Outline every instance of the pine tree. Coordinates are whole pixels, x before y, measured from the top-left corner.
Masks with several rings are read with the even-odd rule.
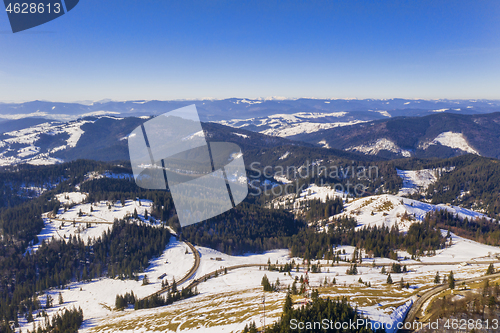
[[[448,284],[450,289],[454,289],[455,287],[455,281],[453,271],[450,271],[450,273],[448,279]]]
[[[287,293],[283,309],[283,311],[285,315],[291,311],[292,309],[293,303],[292,298],[290,293]]]
[[[440,277],[439,272],[436,272],[435,279],[434,277],[434,282],[435,284],[439,284],[441,282],[440,279],[441,281]]]
[[[393,281],[390,274],[389,274],[387,278],[387,282],[388,284],[392,284],[393,282]]]
[[[174,278],[173,280],[171,289],[172,293],[178,292],[177,291],[177,284]]]
[[[28,323],[34,322],[32,321],[34,320],[31,308],[30,309],[26,318]]]
[[[59,292],[59,298],[58,296],[59,305],[62,305],[64,302],[63,297],[61,292]]]
[[[46,309],[48,309],[52,307],[53,303],[53,298],[48,294],[47,293],[46,300]]]
[[[494,274],[495,270],[494,271],[494,267],[492,263],[491,262],[487,269],[486,274],[486,275],[490,275]]]
[[[274,288],[273,287],[270,283],[267,277],[267,275],[264,275],[261,281],[261,285],[263,286],[263,290],[266,291],[273,291]]]

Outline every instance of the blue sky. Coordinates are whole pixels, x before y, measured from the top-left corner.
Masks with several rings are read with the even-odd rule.
[[[56,20],[23,32],[12,34],[5,11],[0,14],[0,101],[16,101],[40,99],[53,101],[158,99],[162,100],[173,99],[283,96],[287,97],[348,98],[398,98],[500,99],[500,1],[425,1],[354,1],[178,1],[156,0],[82,0],[72,11]]]

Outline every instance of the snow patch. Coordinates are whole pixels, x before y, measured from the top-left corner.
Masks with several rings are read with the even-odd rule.
[[[288,151],[280,157],[279,160],[283,160],[287,158],[290,154],[290,152]]]
[[[345,149],[348,151],[354,151],[359,152],[370,155],[377,155],[380,151],[385,150],[389,151],[393,153],[401,155],[404,157],[411,157],[411,152],[403,149],[398,146],[391,140],[384,138],[382,138],[370,144],[364,145],[355,146]]]
[[[330,113],[308,112],[299,112],[292,114],[276,114],[265,117],[242,119],[237,119],[217,121],[217,123],[236,128],[253,127],[257,127],[258,132],[268,135],[286,137],[306,133],[310,133],[326,129],[343,126],[349,126],[366,121],[346,119],[332,122],[330,118],[341,118],[347,116],[348,112],[334,112]]]
[[[469,145],[466,139],[462,133],[447,132],[443,132],[436,137],[430,144],[439,144],[455,149],[459,149],[465,152],[480,155],[477,151]]]
[[[232,132],[232,134],[238,136],[242,137],[246,139],[249,138],[249,135],[242,134],[240,133]]]

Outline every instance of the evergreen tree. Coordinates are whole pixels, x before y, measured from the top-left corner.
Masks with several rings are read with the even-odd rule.
[[[45,308],[48,309],[52,307],[53,305],[53,298],[48,294],[47,293],[46,300],[46,304]]]
[[[495,273],[494,267],[492,263],[490,263],[487,269],[486,274],[487,275],[491,275]]]
[[[390,274],[389,274],[387,278],[387,284],[392,284],[393,282],[393,281]]]
[[[263,290],[266,291],[273,291],[274,289],[273,287],[270,283],[267,277],[267,275],[264,275],[261,281],[261,285],[263,286]]]
[[[441,282],[440,279],[441,281],[440,277],[439,272],[436,272],[435,279],[434,277],[434,282],[435,284],[439,284]]]
[[[454,289],[455,287],[455,280],[454,276],[453,271],[450,271],[450,273],[448,279],[448,284],[450,289]]]
[[[171,288],[171,292],[174,293],[178,291],[177,288],[177,284],[175,280],[175,279],[174,277]]]
[[[283,309],[284,314],[285,314],[289,313],[292,309],[293,303],[293,301],[290,293],[287,293]]]

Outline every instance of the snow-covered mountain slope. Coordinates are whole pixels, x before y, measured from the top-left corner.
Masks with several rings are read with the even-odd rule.
[[[345,150],[349,151],[360,152],[365,154],[372,155],[378,155],[381,151],[385,150],[395,154],[400,155],[404,157],[411,157],[411,152],[407,150],[401,148],[396,144],[392,141],[386,138],[382,138],[377,140],[374,142],[368,144],[350,147]]]
[[[145,211],[151,214],[152,204],[151,200],[126,200],[123,205],[119,201],[115,203],[103,201],[92,204],[88,203],[84,203],[88,195],[80,192],[65,192],[56,196],[62,205],[55,217],[49,213],[43,213],[44,228],[38,236],[38,243],[30,247],[29,251],[36,251],[43,241],[50,241],[52,238],[57,239],[64,239],[68,240],[70,236],[75,237],[81,237],[85,243],[91,243],[109,229],[110,229],[115,219],[122,219],[128,216],[133,216],[135,210],[137,212],[139,221],[145,222],[149,225],[157,225],[156,221],[152,218],[152,223],[145,219]],[[66,205],[72,208],[65,209]],[[90,226],[86,225],[90,222]]]
[[[300,112],[292,114],[277,114],[265,117],[242,119],[237,119],[218,121],[218,123],[231,127],[249,129],[247,130],[257,131],[263,134],[275,136],[286,137],[306,133],[310,133],[325,129],[343,126],[347,126],[380,118],[380,113],[376,112],[372,112],[373,117],[366,117],[363,113],[362,119],[357,119],[355,114],[351,112],[335,112],[331,113],[311,112]]]
[[[346,204],[344,211],[337,216],[353,216],[358,222],[358,227],[372,225],[392,227],[393,225],[397,225],[399,230],[406,231],[412,223],[422,221],[427,213],[435,210],[442,209],[446,210],[463,218],[473,219],[478,218],[489,218],[483,214],[467,209],[455,206],[441,204],[435,205],[388,194],[377,195],[356,199]]]
[[[65,123],[55,122],[46,122],[18,130],[0,134],[0,167],[25,163],[34,164],[52,164],[79,159],[90,159],[102,161],[129,160],[128,143],[127,136],[150,117],[133,117],[121,118],[105,116],[97,117],[81,119]],[[312,144],[305,144],[287,139],[230,127],[214,123],[202,123],[202,127],[210,141],[223,142],[232,142],[238,144],[243,151],[289,145],[312,147]],[[201,131],[192,135],[202,135]]]
[[[444,209],[463,218],[467,217],[469,219],[488,217],[481,213],[460,207],[442,204],[435,205],[390,194],[376,195],[354,199],[351,199],[346,202],[346,194],[328,186],[320,186],[313,184],[301,191],[300,195],[296,199],[294,193],[281,196],[273,200],[272,204],[277,208],[281,206],[298,213],[302,213],[304,201],[320,199],[324,203],[327,198],[332,199],[336,197],[344,199],[344,211],[338,215],[332,216],[328,219],[345,216],[355,218],[358,222],[358,227],[373,225],[391,227],[396,224],[400,230],[405,231],[413,223],[422,221],[427,213],[439,209]],[[423,174],[427,174],[430,172],[424,171]],[[413,171],[408,173],[412,175]]]
[[[53,164],[62,162],[63,161],[50,155],[57,152],[75,147],[84,132],[81,128],[83,124],[93,123],[92,120],[82,120],[72,121],[67,123],[55,122],[47,122],[23,129],[4,133],[0,136],[0,166],[10,165],[22,163],[26,163],[36,165],[42,165]],[[47,140],[47,136],[53,137],[52,140]],[[47,146],[47,141],[52,141],[50,142]]]
[[[161,288],[161,279],[157,278],[163,274],[167,274],[164,278],[171,283],[173,279],[180,280],[190,269],[194,263],[194,255],[190,252],[186,253],[187,246],[173,237],[161,256],[150,261],[144,273],[140,274],[138,281],[106,278],[97,279],[90,282],[74,282],[64,289],[52,289],[46,292],[56,301],[60,291],[65,304],[55,306],[46,310],[49,317],[66,308],[68,309],[81,307],[84,313],[84,323],[81,328],[92,326],[97,320],[105,318],[114,312],[115,299],[117,294],[124,294],[131,291],[140,298],[147,296]],[[24,317],[20,317],[19,321],[23,332],[27,329],[32,329],[34,323],[28,323]],[[34,316],[37,325],[41,325],[44,321],[43,316],[37,317]],[[147,274],[149,281],[149,285],[142,285],[142,279]],[[46,297],[39,297],[43,305]]]
[[[431,169],[413,170],[401,170],[397,169],[397,174],[402,178],[403,182],[403,186],[399,191],[398,195],[407,195],[425,191],[429,186],[437,181],[439,176],[446,172],[452,171],[456,168],[452,167],[446,168]]]
[[[424,149],[428,149],[430,145],[440,145],[448,147],[454,149],[458,149],[464,152],[470,153],[474,154],[479,155],[478,151],[471,147],[462,133],[457,133],[449,131],[441,133],[435,138],[432,141],[423,143],[419,146]]]

